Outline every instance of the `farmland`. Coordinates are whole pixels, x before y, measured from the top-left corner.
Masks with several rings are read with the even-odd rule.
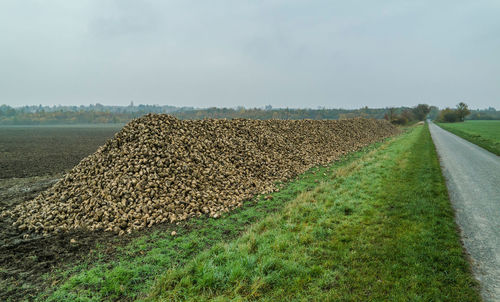
[[[225,120],[182,121],[167,115],[148,115],[130,122],[112,139],[66,174],[62,180],[30,202],[19,205],[3,214],[11,217],[20,230],[46,234],[81,228],[92,230],[111,231],[121,235],[160,223],[181,221],[195,216],[208,215],[215,218],[241,205],[243,201],[261,192],[268,193],[277,189],[273,183],[280,181],[286,181],[315,165],[327,163],[340,156],[398,132],[396,128],[385,121],[358,119],[337,121]]]
[[[61,179],[62,172],[67,172],[71,165],[81,159],[83,148],[95,149],[105,140],[113,135],[117,128],[103,127],[43,127],[39,128],[21,127],[12,127],[4,131],[4,149],[12,156],[6,157],[5,166],[15,166],[19,159],[14,154],[30,155],[25,159],[31,161],[30,165],[21,166],[27,175],[41,175],[17,179],[15,178],[4,179],[2,183],[2,209],[8,211],[27,204]],[[74,262],[78,258],[92,253],[95,249],[96,244],[117,247],[121,242],[125,242],[140,233],[131,234],[125,238],[115,238],[116,234],[98,231],[90,232],[81,228],[55,234],[28,234],[21,229],[14,227],[11,219],[3,219],[8,217],[3,216],[2,223],[2,245],[1,249],[2,281],[6,297],[19,297],[39,291],[48,271],[53,269],[56,264],[60,266]],[[56,158],[54,166],[47,165],[51,168],[45,171],[36,164],[45,161],[52,156]],[[341,155],[342,148],[324,149],[336,157]],[[367,132],[365,145],[375,138],[374,133]],[[38,215],[44,213],[29,206],[26,211]],[[358,148],[359,140],[347,148]],[[162,230],[171,224],[165,223],[158,227]],[[282,145],[270,142],[268,148],[273,146],[278,147]],[[16,177],[21,175],[14,173],[6,176]],[[280,122],[261,122],[265,124],[275,124]],[[334,125],[339,124],[333,121],[326,123]],[[66,163],[63,159],[70,159],[71,163]],[[119,136],[115,143],[124,138]],[[65,205],[61,205],[58,209],[63,209]],[[339,140],[331,140],[333,144]],[[290,122],[285,124],[293,124],[297,122]],[[32,142],[38,140],[38,145]],[[171,154],[176,155],[175,149]],[[232,137],[231,132],[226,132]],[[23,283],[22,287],[16,286]],[[48,145],[44,139],[50,142]],[[318,120],[317,124],[323,123]]]
[[[475,144],[497,155],[500,155],[500,121],[496,120],[486,120],[482,121],[476,120],[478,121],[466,121],[462,123],[439,123],[438,125],[443,128]]]
[[[47,175],[63,172],[73,167],[83,158],[92,153],[118,130],[122,125],[111,124],[111,125],[93,125],[49,126],[0,126],[0,179],[19,177],[27,177]]]
[[[6,224],[1,256],[2,280],[0,298],[17,300],[28,295],[44,300],[64,301],[71,300],[133,300],[138,298],[203,300],[217,297],[272,300],[278,295],[305,299],[334,297],[341,300],[361,300],[390,297],[395,300],[419,299],[426,300],[440,299],[478,301],[476,285],[472,279],[456,233],[453,217],[433,146],[426,128],[416,127],[397,137],[365,146],[362,150],[338,155],[333,162],[316,165],[287,181],[278,183],[280,189],[243,200],[242,205],[219,216],[203,215],[174,223],[160,223],[123,236],[101,230],[87,231],[76,229],[46,236],[34,233],[27,239],[20,238],[17,230]],[[38,193],[52,186],[62,175],[57,174],[2,180],[2,206],[9,208],[33,199]],[[254,270],[237,261],[245,259],[255,264]],[[274,287],[279,290],[275,293],[268,290]],[[283,273],[294,278],[282,278]],[[303,287],[308,282],[312,282],[310,287]]]
[[[87,125],[83,126],[73,125],[71,126],[4,126],[0,128],[0,209],[8,209],[32,199],[55,183],[63,173],[73,167],[83,158],[93,152],[119,129],[121,125]],[[55,264],[73,259],[79,255],[75,248],[67,245],[67,236],[75,236],[79,238],[79,234],[68,234],[53,238],[34,237],[29,240],[24,240],[18,230],[11,225],[6,219],[0,219],[0,262],[1,268],[0,289],[0,300],[5,300],[9,297],[15,300],[39,289],[42,275],[49,270]],[[87,244],[94,244],[95,237],[89,236],[86,240],[81,241],[77,247],[82,248],[82,252],[88,251],[81,247]]]

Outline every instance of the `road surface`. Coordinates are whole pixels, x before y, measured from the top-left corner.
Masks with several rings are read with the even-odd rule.
[[[446,181],[452,204],[456,212],[456,219],[460,229],[465,248],[470,255],[474,274],[481,284],[481,293],[485,301],[500,301],[500,157],[481,148],[429,122],[431,134],[439,156],[441,165]]]

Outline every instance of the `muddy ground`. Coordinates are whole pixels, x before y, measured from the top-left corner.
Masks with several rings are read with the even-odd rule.
[[[83,158],[92,153],[118,130],[119,125],[99,127],[94,126],[16,127],[0,127],[0,210],[9,209],[18,204],[34,198],[38,194],[52,185],[69,169],[75,165]],[[51,285],[54,280],[45,280],[44,275],[55,269],[62,268],[84,257],[89,257],[97,244],[110,245],[117,240],[113,235],[80,231],[67,233],[49,237],[35,236],[31,234],[29,238],[25,238],[25,234],[13,227],[10,218],[0,218],[0,301],[8,301],[31,300],[38,292]],[[113,250],[109,250],[110,256]]]
[[[51,175],[56,173],[60,173],[73,167],[83,158],[97,150],[97,148],[114,135],[122,126],[111,124],[113,125],[97,126],[88,125],[78,126],[0,126],[0,179],[28,177],[47,175]]]
[[[46,237],[30,233],[28,238],[24,238],[25,233],[20,232],[12,226],[12,220],[0,220],[0,287],[0,301],[29,301],[35,299],[39,294],[53,287],[64,279],[61,275],[52,273],[59,270],[66,270],[84,261],[90,263],[97,261],[110,261],[116,259],[118,248],[125,246],[135,238],[159,231],[169,233],[179,227],[187,231],[193,227],[186,222],[181,222],[174,224],[164,223],[124,236],[120,236],[107,232],[94,232],[79,230]],[[62,174],[50,176],[0,180],[0,209],[8,209],[18,203],[29,200],[58,180]]]
[[[12,220],[5,219],[0,222],[1,231],[0,236],[0,301],[17,301],[34,298],[40,292],[51,286],[55,285],[59,280],[52,278],[47,278],[47,274],[55,270],[63,269],[80,261],[99,257],[96,252],[96,245],[107,247],[99,250],[101,258],[103,253],[105,257],[112,259],[117,246],[122,246],[128,243],[131,239],[145,234],[145,232],[121,237],[109,233],[99,232],[74,231],[46,237],[30,234],[30,238],[23,238],[26,234],[19,231],[12,226]],[[57,181],[60,175],[50,176],[0,180],[0,208],[7,209],[17,204],[31,199]],[[151,232],[160,229],[167,229],[171,225],[163,224],[146,231]]]

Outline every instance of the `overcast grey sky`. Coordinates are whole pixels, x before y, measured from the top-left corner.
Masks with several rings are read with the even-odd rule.
[[[412,105],[423,102],[443,107],[465,101],[473,108],[500,107],[500,0],[456,0],[304,1],[285,0],[281,1],[218,1],[142,1],[122,0],[68,1],[0,0],[0,103],[16,106],[30,104],[65,104],[72,105],[96,103],[126,105],[132,100],[136,103],[200,107],[219,106],[231,107],[236,106],[313,107],[346,108]]]

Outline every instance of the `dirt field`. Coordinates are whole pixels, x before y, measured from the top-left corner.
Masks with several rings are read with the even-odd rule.
[[[7,209],[33,198],[40,192],[47,189],[59,179],[63,172],[77,164],[81,159],[93,152],[119,129],[119,125],[107,126],[73,126],[35,127],[31,126],[7,127],[0,127],[0,209]],[[54,267],[62,266],[73,260],[89,253],[98,238],[101,243],[114,238],[100,234],[89,234],[82,232],[73,232],[57,236],[23,238],[24,234],[12,226],[10,219],[1,219],[0,227],[0,301],[23,299],[43,288],[44,281],[42,276]],[[76,244],[70,244],[70,239],[76,239]]]
[[[113,259],[117,248],[126,244],[135,237],[159,230],[164,230],[171,227],[170,223],[160,224],[155,227],[133,235],[120,237],[104,232],[72,231],[61,234],[44,237],[31,235],[30,239],[24,239],[22,233],[7,220],[0,220],[0,301],[16,301],[35,296],[49,286],[55,285],[59,280],[47,279],[45,275],[54,270],[66,268],[70,265],[84,259]],[[0,207],[9,208],[14,205],[34,198],[37,194],[46,189],[59,179],[60,174],[56,175],[26,178],[0,179]],[[100,251],[98,256],[96,249],[97,245],[108,247]]]
[[[108,139],[112,137],[121,127],[121,125],[85,126],[72,126],[0,126],[0,179],[16,177],[28,177],[45,175],[49,175],[62,172],[73,167],[83,158],[93,152]]]

